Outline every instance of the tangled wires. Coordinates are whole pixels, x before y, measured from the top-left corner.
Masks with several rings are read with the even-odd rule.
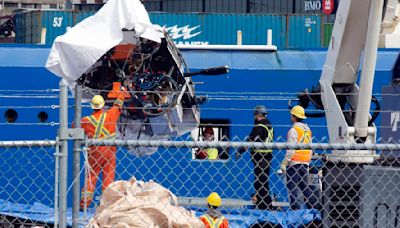
[[[132,86],[130,89],[131,93],[134,94],[133,99],[136,99],[137,103],[139,103],[142,108],[143,106],[143,111],[146,115],[153,116],[161,115],[173,107],[176,103],[177,97],[180,90],[178,85],[174,79],[162,73],[142,73],[134,76],[131,83],[128,83]]]

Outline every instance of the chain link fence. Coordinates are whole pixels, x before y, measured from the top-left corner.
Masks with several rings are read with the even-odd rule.
[[[224,216],[230,227],[396,227],[400,218],[400,143],[392,140],[377,140],[378,144],[329,144],[326,138],[313,138],[312,144],[288,144],[282,134],[290,125],[274,124],[277,134],[273,143],[256,143],[245,141],[242,135],[232,136],[238,127],[249,128],[254,125],[225,122],[213,127],[218,133],[214,141],[201,141],[202,130],[191,132],[190,136],[168,140],[159,137],[139,140],[107,140],[103,141],[84,139],[82,131],[68,128],[68,98],[65,83],[61,87],[59,132],[57,141],[16,141],[0,142],[0,227],[30,227],[34,226],[55,227],[75,226],[104,227],[202,227],[204,222],[226,223],[221,220],[207,220],[209,215],[213,218]],[[290,163],[282,165],[283,158],[288,150],[296,151],[313,150],[311,163]],[[333,151],[350,151],[353,158],[366,151],[375,151],[373,155],[361,155],[372,157],[373,163],[354,163],[343,153],[333,153]],[[67,146],[71,140],[76,141],[73,150]],[[212,192],[216,192],[222,199],[220,203]],[[317,132],[318,128],[310,123],[310,127]],[[77,194],[79,199],[77,203],[73,200]],[[78,177],[71,175],[77,171]],[[206,122],[208,126],[216,123]],[[78,114],[74,119],[81,119]],[[76,111],[80,106],[75,104]]]
[[[186,224],[201,225],[199,218],[207,212],[207,198],[211,192],[217,192],[223,200],[218,209],[228,221],[231,227],[386,227],[395,227],[399,218],[400,202],[400,172],[398,156],[400,149],[400,143],[392,143],[346,145],[322,143],[292,145],[283,142],[267,143],[253,143],[236,141],[212,142],[199,142],[180,139],[183,141],[164,141],[156,140],[136,141],[108,140],[104,141],[92,140],[86,141],[82,151],[83,162],[81,187],[84,191],[88,186],[85,182],[84,175],[93,171],[93,163],[88,162],[93,145],[116,146],[115,181],[102,191],[102,182],[105,169],[101,170],[94,193],[93,201],[80,214],[80,225],[105,226],[108,222],[113,228],[118,223],[126,223],[130,226],[156,224],[166,228],[169,224],[182,225]],[[58,154],[57,141],[15,141],[0,143],[1,195],[1,227],[28,227],[37,225],[51,228],[57,221],[57,202],[54,198],[57,184],[57,159],[53,156]],[[285,152],[290,149],[312,149],[314,153],[303,179],[299,176],[302,171],[300,167],[286,166],[286,172],[282,172],[280,165]],[[369,164],[361,164],[338,162],[331,162],[332,150],[376,150],[375,163]],[[212,160],[197,156],[202,149],[217,148],[219,156]],[[271,153],[263,157],[258,156],[254,149],[272,149]],[[151,150],[155,151],[152,155],[138,156],[135,151]],[[40,216],[47,213],[55,215],[47,224]],[[134,218],[138,216],[146,219],[130,221],[125,215]],[[71,182],[67,193],[71,193]],[[111,219],[104,219],[106,215]]]
[[[283,142],[267,143],[232,142],[198,142],[185,140],[165,141],[155,140],[137,141],[107,140],[103,141],[88,140],[83,154],[86,174],[90,173],[91,181],[101,173],[95,187],[88,177],[81,187],[83,193],[90,189],[94,190],[94,195],[84,193],[81,202],[85,209],[83,223],[90,222],[92,227],[115,226],[123,224],[133,227],[146,227],[152,224],[167,227],[172,224],[178,226],[189,225],[196,227],[202,215],[206,214],[221,213],[228,220],[230,227],[386,227],[394,227],[400,217],[400,174],[399,161],[393,158],[400,150],[400,143],[361,144],[347,145],[323,143],[305,144],[288,144]],[[102,180],[109,175],[111,171],[103,168],[102,173],[98,168],[111,161],[113,157],[101,156],[94,160],[90,158],[97,149],[92,145],[98,145],[116,147],[115,182],[102,189]],[[343,155],[332,157],[332,150],[350,151],[375,150],[376,154],[372,156],[376,162],[370,164],[362,164],[337,162]],[[281,165],[286,150],[303,150],[313,149],[313,158],[309,165],[289,163],[284,170]],[[219,155],[227,153],[228,157],[209,159],[197,156],[199,151],[216,148]],[[221,207],[216,208],[219,212],[208,206],[207,198],[211,192],[217,192],[222,199]],[[135,151],[149,151],[150,147],[156,152],[152,155],[138,156]],[[272,149],[271,153],[252,152],[257,149]],[[137,216],[144,218],[137,221]],[[177,197],[176,205],[173,198]]]
[[[1,109],[4,114],[4,122],[0,123],[2,131],[1,140],[9,140],[0,142],[0,227],[10,228],[19,227],[59,227],[59,206],[60,160],[66,157],[60,155],[60,144],[57,136],[59,109],[59,89],[20,89],[12,87],[16,89],[0,90]],[[68,98],[66,92],[64,96]],[[64,105],[68,109],[68,104]]]
[[[55,202],[55,186],[56,180],[55,175],[55,154],[57,150],[55,141],[11,141],[7,142],[0,142],[0,227],[28,227],[36,225],[46,225],[46,222],[41,222],[33,219],[48,211],[54,212]]]

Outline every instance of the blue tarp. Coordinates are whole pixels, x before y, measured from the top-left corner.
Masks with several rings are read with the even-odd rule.
[[[54,208],[45,205],[40,203],[35,203],[32,205],[13,203],[6,201],[0,199],[0,214],[12,217],[14,217],[26,220],[34,221],[39,223],[50,224],[54,224]],[[72,210],[70,207],[67,211],[67,225],[72,227]],[[87,217],[90,218],[94,215],[94,210],[89,209],[87,213]],[[80,216],[82,219],[84,215],[83,212],[80,212]]]
[[[308,210],[308,209],[292,211],[271,211],[248,209],[223,209],[222,213],[226,216],[229,221],[230,227],[249,227],[254,224],[260,224],[267,223],[273,225],[279,225],[282,227],[298,227],[302,225],[308,224],[314,221],[321,221],[321,216],[318,210]],[[54,224],[54,209],[45,205],[39,203],[35,203],[32,205],[13,203],[7,202],[9,201],[0,200],[0,214],[47,224]],[[196,216],[201,216],[206,209],[197,207],[191,207],[187,209],[196,211]],[[72,224],[72,213],[70,207],[67,212],[67,222],[70,227]],[[87,214],[89,218],[93,215],[94,211],[90,209]],[[80,215],[83,219],[83,214],[81,211]]]
[[[314,209],[305,209],[293,211],[292,210],[282,211],[269,211],[265,210],[245,209],[223,209],[221,211],[228,220],[229,222],[229,227],[249,227],[255,224],[260,224],[279,225],[284,228],[297,227],[308,224],[314,221],[321,221],[321,216],[319,211]],[[201,216],[206,210],[205,208],[189,207],[188,209],[196,211],[196,216]]]

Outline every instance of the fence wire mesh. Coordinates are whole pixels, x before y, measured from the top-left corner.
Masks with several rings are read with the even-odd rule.
[[[0,227],[29,227],[37,225],[45,225],[45,223],[33,220],[32,216],[37,215],[51,211],[53,215],[55,203],[55,160],[54,155],[56,152],[56,143],[53,141],[11,141],[7,142],[0,142]],[[26,216],[28,214],[32,215]]]
[[[147,227],[153,225],[161,227],[181,227],[186,225],[201,227],[205,221],[225,223],[216,218],[223,216],[231,227],[363,227],[378,224],[377,227],[395,225],[399,215],[400,201],[400,174],[399,161],[395,159],[400,151],[400,143],[360,144],[338,144],[320,143],[316,140],[311,144],[290,144],[282,142],[266,143],[253,143],[240,141],[196,142],[185,138],[173,141],[153,140],[126,141],[118,140],[88,140],[83,155],[85,162],[82,172],[90,173],[82,185],[82,196],[81,205],[85,212],[84,224],[89,222],[91,227],[100,227],[124,225],[131,227]],[[368,164],[358,164],[346,162],[332,162],[332,150],[375,150],[374,163]],[[298,151],[312,149],[313,155],[311,162],[289,162],[284,168],[281,163],[288,149]],[[218,198],[209,195],[214,191],[223,199],[218,207],[210,205],[219,205]],[[217,157],[210,160],[207,153],[212,153],[211,149],[216,149]],[[115,163],[115,183],[112,179]],[[213,219],[207,221],[207,214]],[[265,152],[255,152],[263,148]]]
[[[86,140],[82,155],[80,187],[83,192],[79,222],[81,226],[88,224],[93,227],[116,227],[126,225],[130,227],[182,227],[186,224],[196,227],[202,227],[200,219],[203,214],[223,215],[231,227],[392,227],[398,226],[400,211],[399,167],[400,143],[389,138],[377,139],[377,144],[363,144],[351,145],[329,144],[327,138],[313,138],[313,144],[303,145],[287,144],[285,134],[291,126],[288,121],[286,108],[268,108],[275,131],[274,143],[251,143],[242,139],[251,127],[253,107],[260,102],[272,102],[272,107],[286,107],[288,100],[296,99],[296,93],[203,92],[196,93],[206,95],[209,100],[208,106],[202,107],[202,113],[208,117],[223,111],[223,118],[229,116],[233,119],[216,119],[220,122],[201,121],[200,126],[190,133],[190,137],[168,139],[168,137],[141,137],[137,140],[128,141],[116,140],[104,141]],[[14,141],[0,143],[0,227],[30,226],[37,225],[50,226],[59,218],[53,208],[59,209],[54,197],[57,186],[57,165],[54,158],[57,148],[55,142],[38,143]],[[1,123],[5,132],[20,134],[19,128],[25,132],[41,132],[31,138],[52,136],[59,124],[53,112],[60,107],[49,100],[45,106],[3,106],[8,123]],[[332,161],[332,150],[345,150],[356,151],[375,150],[374,164],[358,164]],[[284,173],[281,169],[281,164],[287,150],[304,150],[313,149],[313,158],[309,165],[288,164]],[[397,132],[398,112],[381,110],[382,115],[386,115],[378,129],[382,132],[388,129]],[[327,135],[325,122],[309,119],[309,126],[317,136]],[[216,209],[208,208],[207,196],[216,191],[222,199],[221,206]],[[72,206],[72,187],[73,181],[71,168],[72,156],[70,156],[68,170],[68,207]],[[215,130],[215,142],[206,142],[200,137],[207,126]],[[26,108],[39,109],[27,120],[21,118],[28,114],[19,110]],[[147,123],[119,122],[117,127],[133,125],[143,126]],[[38,117],[43,108],[49,116],[46,120]],[[72,224],[71,217],[66,211],[67,223]],[[253,152],[259,149],[273,151],[264,153]],[[15,108],[21,119],[12,113],[11,108]],[[151,124],[156,127],[166,125],[162,122]],[[56,99],[47,95],[34,98]],[[93,145],[108,145],[98,150]],[[110,185],[103,187],[106,179]],[[90,181],[85,180],[85,176],[90,176]],[[40,214],[46,217],[34,217]],[[48,224],[42,219],[49,219]],[[37,218],[40,222],[31,219]]]

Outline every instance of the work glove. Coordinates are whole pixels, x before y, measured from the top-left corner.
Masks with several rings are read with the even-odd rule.
[[[284,175],[286,173],[286,169],[288,164],[288,161],[285,159],[284,159],[281,164],[280,167],[280,169]]]
[[[120,91],[121,89],[121,91],[124,95],[125,98],[129,98],[130,96],[130,95],[126,87],[125,86],[121,86]]]
[[[130,98],[130,94],[126,87],[125,86],[121,86],[121,83],[119,82],[113,82],[113,86],[111,91],[107,94],[108,98],[114,99],[118,98],[121,99]]]

